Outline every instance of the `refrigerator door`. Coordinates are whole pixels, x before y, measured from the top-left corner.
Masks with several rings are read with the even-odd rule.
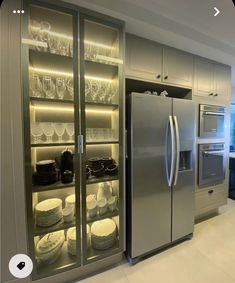
[[[173,114],[176,134],[176,162],[174,183],[172,189],[172,242],[194,232],[194,204],[195,182],[195,155],[196,119],[195,104],[191,101],[179,99],[173,99]]]
[[[169,124],[172,111],[172,99],[159,97],[152,95],[132,93],[129,103],[129,124],[129,136],[130,140],[129,145],[129,169],[130,175],[126,178],[131,178],[129,190],[129,199],[131,203],[130,209],[129,222],[131,226],[130,236],[128,240],[131,246],[128,250],[129,257],[134,258],[143,255],[164,245],[170,243],[171,239],[171,189],[168,185],[165,156],[168,136],[169,152],[168,150],[169,167],[171,163],[171,133]],[[169,168],[169,178],[171,169]]]

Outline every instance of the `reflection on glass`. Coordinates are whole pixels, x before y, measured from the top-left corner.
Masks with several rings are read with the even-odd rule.
[[[67,78],[66,83],[67,90],[71,98],[72,100],[74,96],[73,79],[72,78]]]

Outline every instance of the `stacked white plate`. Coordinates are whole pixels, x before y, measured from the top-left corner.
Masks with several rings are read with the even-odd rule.
[[[67,243],[68,253],[74,256],[77,254],[76,241],[76,227],[74,227],[69,229],[68,228],[67,235]]]
[[[86,227],[87,241],[87,248],[91,247],[90,246],[90,227],[87,223]]]
[[[38,203],[35,207],[35,219],[36,223],[38,226],[47,227],[57,223],[57,222],[61,220],[63,216],[62,211],[62,200],[57,198],[52,198],[54,199],[48,199]]]
[[[65,240],[64,230],[51,233],[47,234],[40,239],[36,246],[36,256],[38,260],[44,263],[51,264],[57,260],[61,253],[62,247]]]
[[[117,239],[117,228],[115,222],[111,219],[105,219],[98,221],[94,222],[91,226],[91,244],[93,248],[100,250],[104,250],[112,247],[115,243]]]
[[[65,201],[65,205],[66,207],[70,207],[74,209],[74,214],[76,213],[75,208],[75,203],[76,201],[75,194],[71,194],[73,195],[68,195],[70,196],[66,197]]]

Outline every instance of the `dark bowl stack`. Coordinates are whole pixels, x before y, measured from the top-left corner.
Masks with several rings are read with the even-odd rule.
[[[36,171],[33,175],[33,182],[35,185],[39,185],[44,186],[52,184],[58,181],[58,170],[56,166],[56,162],[53,160],[43,160],[36,163]]]
[[[105,175],[109,175],[112,176],[117,175],[118,171],[118,168],[115,161],[110,157],[103,157],[99,158],[97,157],[93,157],[95,158],[90,158],[88,161],[87,169],[86,170],[86,175],[88,179],[90,175],[92,175],[96,177],[101,177]]]

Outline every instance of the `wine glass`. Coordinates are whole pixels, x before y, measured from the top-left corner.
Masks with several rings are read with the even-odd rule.
[[[41,123],[35,122],[33,123],[31,123],[31,133],[33,137],[33,143],[36,144],[41,143],[42,141],[41,137],[42,137],[43,132],[41,127]]]
[[[51,77],[47,76],[43,76],[42,83],[43,90],[45,94],[46,98],[53,99],[55,96],[55,85]]]
[[[58,52],[58,38],[56,36],[52,35],[50,35],[48,41],[49,52],[53,54],[57,54]]]
[[[66,82],[66,86],[69,94],[72,99],[73,99],[74,95],[73,80],[72,78],[68,78]]]
[[[66,126],[66,130],[69,136],[69,142],[73,142],[72,136],[73,136],[75,131],[74,127],[74,123],[67,123]]]
[[[44,122],[46,123],[41,123],[41,125],[43,132],[45,135],[47,139],[47,142],[50,143],[52,142],[52,137],[54,133],[55,129],[54,131],[53,123],[49,122]]]
[[[65,94],[66,89],[65,80],[64,78],[56,78],[56,92],[58,96],[59,99],[63,99]]]
[[[65,131],[65,124],[63,123],[54,123],[54,128],[56,133],[58,137],[58,142],[61,143],[63,142],[62,136],[64,135]]]
[[[60,55],[67,56],[69,55],[69,44],[68,40],[64,39],[60,39],[58,43],[58,46]]]
[[[41,27],[39,22],[35,20],[30,19],[32,20],[30,20],[29,31],[29,35],[31,39],[38,41],[40,39],[39,36],[40,32],[38,31],[40,31],[40,27]]]
[[[100,82],[94,81],[92,82],[91,83],[91,92],[92,100],[95,102],[97,102],[98,98],[97,100],[99,91],[100,88],[99,83]]]
[[[51,29],[51,27],[50,23],[46,22],[47,21],[42,21],[40,24],[41,28],[40,29],[40,37],[41,41],[46,42],[47,44],[49,43],[50,33],[49,33]],[[44,51],[47,51],[47,48],[45,48]]]
[[[30,76],[30,92],[32,97],[41,97],[42,95],[42,84],[38,75],[32,74],[34,75]]]

